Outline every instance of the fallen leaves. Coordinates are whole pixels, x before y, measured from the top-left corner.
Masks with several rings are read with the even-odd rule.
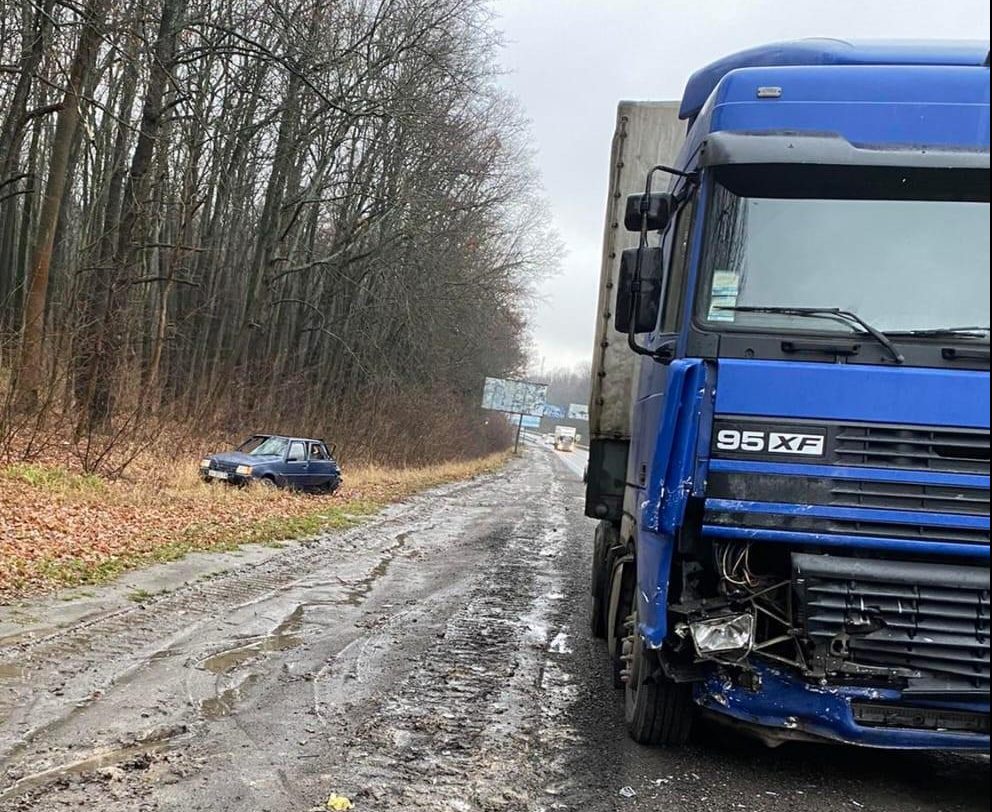
[[[332,497],[203,484],[196,476],[195,461],[171,473],[167,481],[106,481],[90,475],[78,475],[57,467],[15,465],[0,469],[0,601],[24,593],[107,580],[130,568],[178,558],[195,550],[231,549],[242,543],[268,542],[312,535],[324,529],[349,526],[388,502],[401,499],[418,490],[495,469],[506,459],[498,455],[477,460],[415,469],[394,470],[369,468],[345,473],[346,485]]]

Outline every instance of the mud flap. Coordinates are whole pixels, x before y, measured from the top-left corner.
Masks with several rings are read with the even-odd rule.
[[[614,560],[610,585],[606,632],[608,649],[613,671],[613,680],[615,687],[623,687],[620,678],[621,663],[620,658],[623,639],[626,633],[625,627],[626,617],[631,604],[632,592],[636,587],[634,556],[629,554]]]

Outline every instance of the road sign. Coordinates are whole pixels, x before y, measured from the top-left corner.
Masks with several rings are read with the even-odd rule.
[[[567,418],[572,419],[583,420],[588,421],[588,404],[570,403],[568,409]]]
[[[482,402],[483,408],[493,410],[539,417],[543,415],[548,385],[521,381],[486,377],[485,381]]]

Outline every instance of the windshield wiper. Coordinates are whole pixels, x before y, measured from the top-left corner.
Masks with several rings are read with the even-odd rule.
[[[717,306],[716,309],[735,312],[776,314],[830,318],[848,325],[854,324],[859,326],[887,350],[895,361],[900,364],[904,363],[905,359],[889,338],[883,333],[853,312],[837,308],[793,307],[783,306]]]
[[[896,331],[887,331],[887,335],[892,336],[953,337],[980,338],[989,338],[990,327],[968,326],[966,327],[950,327],[917,329]]]

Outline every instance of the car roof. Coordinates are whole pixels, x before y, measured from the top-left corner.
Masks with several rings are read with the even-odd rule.
[[[289,441],[314,442],[321,443],[325,443],[324,439],[289,435],[267,434],[257,433],[251,435],[252,438],[283,439]]]

